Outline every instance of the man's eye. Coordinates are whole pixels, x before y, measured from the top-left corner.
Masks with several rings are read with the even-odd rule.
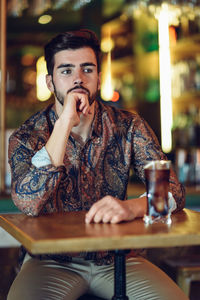
[[[82,71],[84,71],[84,73],[92,73],[94,71],[90,68],[86,68]]]
[[[62,73],[63,74],[71,74],[72,73],[71,69],[65,69],[67,70],[63,70]]]

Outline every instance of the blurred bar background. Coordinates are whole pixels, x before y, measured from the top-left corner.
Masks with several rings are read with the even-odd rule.
[[[150,125],[156,134],[161,144],[163,150],[172,162],[180,180],[186,188],[186,207],[200,210],[200,0],[76,0],[0,0],[1,17],[0,28],[0,175],[0,213],[17,211],[11,200],[10,193],[11,179],[7,156],[8,140],[10,134],[34,113],[52,102],[53,98],[47,89],[44,81],[46,70],[43,54],[43,46],[53,36],[64,31],[82,28],[88,28],[95,31],[101,42],[102,58],[102,85],[99,100],[118,107],[132,111],[137,111]],[[132,169],[127,196],[136,196],[142,193],[144,188],[138,181]],[[14,251],[6,252],[1,255],[9,255],[9,261],[14,264],[6,264],[7,271],[10,277],[11,269],[16,263]],[[7,244],[3,241],[1,246],[8,247],[15,245],[10,240]],[[5,279],[4,290],[7,290],[6,283],[6,274],[2,273],[1,283]],[[0,300],[5,299],[1,294],[0,286]],[[187,253],[185,247],[181,253]],[[161,257],[162,249],[157,257]],[[2,267],[3,259],[0,263]]]
[[[95,31],[101,40],[102,58],[102,87],[99,99],[125,109],[136,111],[145,118],[155,132],[162,146],[163,150],[172,161],[182,183],[196,191],[200,190],[200,52],[200,13],[199,0],[172,0],[168,1],[160,0],[114,0],[7,0],[1,0],[1,108],[0,147],[1,151],[0,168],[0,188],[1,194],[9,194],[11,178],[7,158],[7,143],[9,134],[32,114],[52,101],[52,97],[44,83],[46,68],[43,56],[43,46],[52,36],[63,31],[87,27]],[[133,172],[131,172],[131,182],[137,182]]]

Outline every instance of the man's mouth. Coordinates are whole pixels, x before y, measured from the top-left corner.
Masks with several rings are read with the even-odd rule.
[[[74,92],[81,93],[89,95],[89,90],[81,86],[77,86],[73,88],[69,90],[68,90],[67,94],[71,93],[69,92]]]
[[[70,92],[75,92],[79,93],[88,94],[88,91],[87,91],[83,89],[77,88],[78,89],[74,89]]]

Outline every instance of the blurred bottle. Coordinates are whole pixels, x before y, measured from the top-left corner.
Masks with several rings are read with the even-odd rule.
[[[173,146],[175,150],[175,161],[176,169],[180,182],[189,185],[200,185],[200,109],[194,106],[192,106],[186,111],[178,114],[174,120],[173,129]]]

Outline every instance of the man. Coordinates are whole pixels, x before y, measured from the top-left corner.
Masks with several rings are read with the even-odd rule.
[[[147,209],[147,200],[145,195],[135,199],[126,200],[126,192],[130,167],[132,164],[137,175],[144,181],[144,165],[146,161],[166,158],[162,152],[154,134],[147,124],[136,114],[116,109],[96,101],[96,96],[100,87],[100,65],[99,58],[100,50],[99,43],[94,33],[88,30],[62,33],[48,43],[45,48],[45,56],[47,63],[48,74],[46,80],[48,88],[55,95],[55,104],[48,107],[27,120],[10,138],[9,153],[9,160],[12,172],[12,193],[13,201],[21,211],[31,216],[58,211],[70,211],[87,210],[85,223],[95,222],[112,223],[132,220],[138,217],[143,217]],[[103,252],[54,254],[31,257],[27,252],[23,265],[10,290],[8,299],[70,299],[77,299],[86,292],[107,299],[111,299],[113,292],[113,256],[110,251]],[[144,259],[137,256],[133,250],[127,262],[127,293],[130,299],[187,299],[181,291],[164,273]],[[184,206],[184,191],[172,169],[170,175],[170,186],[169,201],[171,210],[181,210]]]

